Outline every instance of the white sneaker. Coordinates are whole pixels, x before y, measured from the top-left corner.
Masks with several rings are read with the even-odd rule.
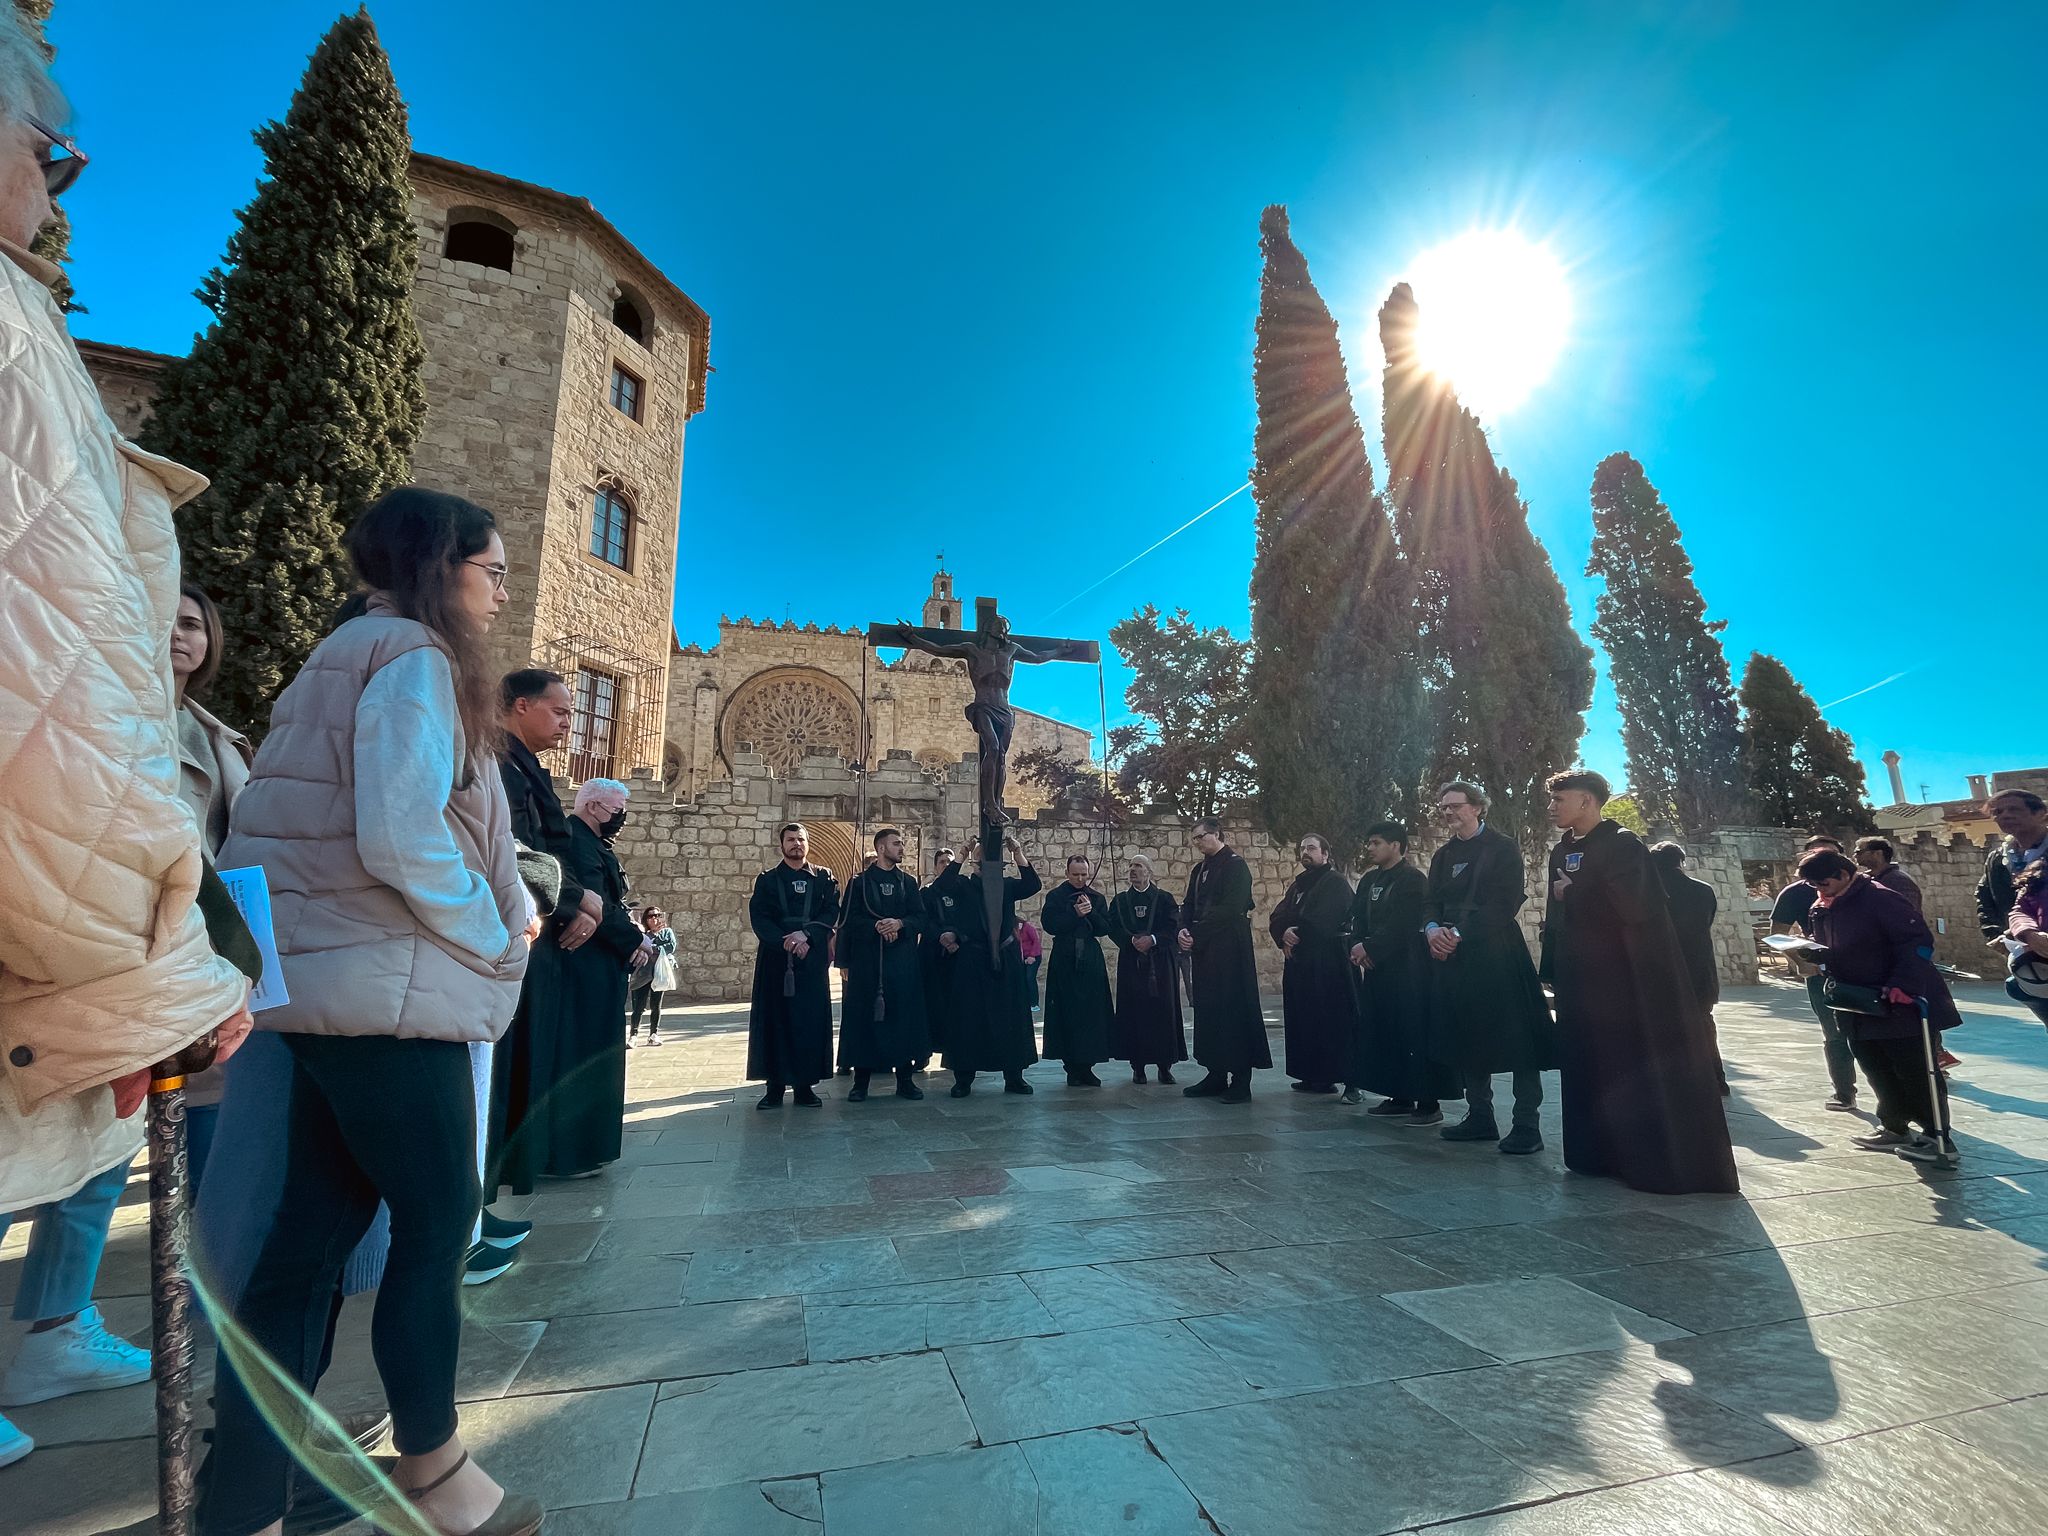
[[[34,1449],[34,1441],[4,1416],[0,1414],[0,1467],[5,1467],[23,1459]]]
[[[150,1354],[107,1331],[97,1306],[90,1306],[61,1327],[27,1335],[0,1384],[0,1406],[23,1406],[82,1392],[129,1386],[149,1379],[151,1368]]]

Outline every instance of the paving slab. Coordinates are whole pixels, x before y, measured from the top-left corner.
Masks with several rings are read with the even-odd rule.
[[[553,1510],[546,1519],[546,1536],[818,1536],[823,1521],[822,1506],[815,1478],[736,1485]]]
[[[793,1297],[709,1303],[670,1309],[571,1316],[551,1322],[509,1388],[512,1393],[554,1392],[727,1373],[801,1363],[806,1359],[803,1308]]]
[[[1310,1305],[1228,1313],[1190,1318],[1184,1326],[1253,1386],[1273,1393],[1310,1391],[1489,1365],[1493,1358],[1380,1298],[1368,1297]]]
[[[1653,1343],[1685,1336],[1686,1330],[1556,1277],[1496,1282],[1390,1294],[1387,1300],[1502,1361],[1518,1361],[1576,1352],[1622,1348],[1634,1341]]]

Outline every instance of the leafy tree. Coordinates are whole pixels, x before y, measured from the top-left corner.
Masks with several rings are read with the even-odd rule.
[[[31,245],[31,253],[60,267],[60,274],[51,287],[60,311],[83,313],[83,307],[74,302],[75,291],[68,276],[61,268],[69,262],[70,223],[61,205],[55,205],[51,219],[42,226]],[[53,0],[13,0],[29,34],[41,47],[46,59],[54,59],[56,50],[46,39],[46,29],[53,7]]]
[[[1249,797],[1257,788],[1247,725],[1251,644],[1222,627],[1198,628],[1184,608],[1166,617],[1149,604],[1111,629],[1109,637],[1135,675],[1124,696],[1138,720],[1111,728],[1109,750],[1119,795],[1126,804],[1159,803],[1190,819],[1219,813],[1227,802]]]
[[[1603,814],[1644,839],[1649,839],[1651,829],[1637,797],[1632,794],[1620,794],[1608,799]]]
[[[1750,801],[1768,825],[1846,835],[1868,832],[1875,823],[1866,794],[1866,777],[1848,736],[1827,723],[1808,693],[1776,658],[1760,652],[1751,654],[1741,687],[1745,747],[1743,760]]]
[[[410,208],[407,113],[369,14],[361,10],[336,21],[313,55],[285,118],[255,132],[268,173],[198,295],[217,318],[186,357],[167,368],[145,444],[205,472],[213,486],[178,513],[186,569],[220,602],[229,638],[216,691],[222,714],[245,727],[266,723],[270,704],[316,643],[350,584],[340,538],[357,513],[384,490],[410,480],[410,454],[424,419],[423,350],[411,307],[418,248]]]
[[[1744,797],[1741,735],[1734,688],[1720,638],[1726,621],[1709,622],[1678,527],[1640,464],[1627,453],[1614,453],[1599,464],[1591,488],[1594,535],[1587,574],[1605,579],[1591,630],[1608,654],[1622,721],[1629,785],[1651,819],[1669,820],[1695,836],[1741,816]]]
[[[1274,835],[1291,840],[1313,829],[1328,837],[1340,861],[1362,847],[1367,827],[1390,814],[1411,810],[1425,751],[1422,677],[1416,661],[1412,589],[1366,453],[1333,317],[1313,284],[1306,260],[1291,239],[1284,206],[1267,207],[1260,223],[1264,259],[1254,364],[1258,412],[1253,476],[1257,538],[1251,585],[1253,651],[1249,726],[1263,818]]]
[[[1084,817],[1121,823],[1129,817],[1131,809],[1112,778],[1106,784],[1104,765],[1069,756],[1054,746],[1021,750],[1011,762],[1014,777],[1044,789],[1056,801],[1064,804]]]
[[[1429,717],[1425,788],[1455,775],[1474,779],[1491,794],[1490,823],[1523,840],[1543,837],[1544,780],[1573,762],[1594,685],[1590,650],[1573,630],[1569,605],[1548,555],[1527,526],[1527,509],[1513,476],[1497,465],[1479,423],[1447,385],[1423,367],[1414,343],[1417,308],[1407,284],[1395,286],[1379,315],[1384,354],[1383,435],[1395,532],[1412,574]]]

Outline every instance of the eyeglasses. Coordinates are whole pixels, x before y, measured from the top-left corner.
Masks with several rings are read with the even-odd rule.
[[[26,123],[50,142],[55,149],[62,152],[60,156],[40,160],[47,192],[52,197],[60,195],[74,185],[89,162],[89,157],[79,150],[75,142],[32,115],[23,115]]]
[[[491,576],[494,590],[502,592],[505,588],[509,567],[481,562],[472,559],[465,559],[461,563],[483,570]]]

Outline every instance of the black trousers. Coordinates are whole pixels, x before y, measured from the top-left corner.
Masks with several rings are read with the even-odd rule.
[[[649,988],[631,991],[632,1006],[629,1031],[637,1031],[644,1010],[650,1010],[650,1035],[658,1034],[659,1030],[663,992]]]
[[[1907,1037],[1870,1039],[1849,1036],[1855,1059],[1872,1086],[1876,1100],[1876,1115],[1884,1129],[1901,1134],[1908,1133],[1913,1122],[1922,1125],[1929,1134],[1936,1134],[1937,1124],[1928,1101],[1928,1076],[1923,1041],[1918,1033]],[[1946,1075],[1937,1069],[1935,1077],[1939,1102],[1939,1127],[1944,1130],[1950,1129]],[[1939,1035],[1935,1036],[1937,1057],[1940,1049]]]
[[[380,1199],[390,1208],[391,1251],[372,1319],[372,1346],[401,1454],[433,1451],[454,1433],[462,1265],[479,1205],[474,1092],[468,1048],[462,1043],[374,1036],[337,1037],[282,1035],[294,1058],[283,1187],[275,1217],[233,1318],[243,1337],[309,1398],[318,1378],[342,1265],[367,1229]],[[274,1386],[261,1388],[260,1408],[243,1383],[247,1373],[230,1368],[225,1351],[218,1377],[215,1433],[197,1519],[202,1536],[250,1536],[284,1515],[292,1450],[304,1433],[304,1399]]]

